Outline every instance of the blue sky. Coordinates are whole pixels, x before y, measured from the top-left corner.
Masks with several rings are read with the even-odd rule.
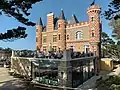
[[[54,12],[56,16],[59,16],[61,9],[63,9],[65,14],[65,16],[67,19],[71,19],[73,13],[74,14],[77,16],[77,17],[79,21],[84,21],[88,20],[88,17],[86,12],[87,8],[91,5],[89,4],[94,0],[43,0],[43,1],[38,3],[32,6],[34,7],[30,10],[31,14],[29,17],[29,19],[35,22],[37,22],[39,17],[41,17],[43,21],[43,22],[45,25],[47,20],[47,16],[46,15],[50,12]],[[36,46],[35,39],[35,27],[27,27],[26,25],[27,29],[28,37],[25,39],[20,39],[13,42],[8,42],[0,41],[0,47],[6,48],[9,47],[15,49],[35,49],[35,44]],[[14,18],[10,18],[4,15],[1,16],[0,17],[0,21],[1,19],[0,26],[0,31],[2,32],[6,32],[7,29],[10,29],[18,26],[19,25],[25,26],[15,20]],[[108,21],[103,18],[101,18],[101,19],[103,23],[102,28],[103,26],[103,31],[109,34],[110,35],[111,35],[111,31],[112,31],[108,25]],[[100,5],[102,8],[102,12],[107,9],[107,6],[110,0],[96,0],[96,4]]]

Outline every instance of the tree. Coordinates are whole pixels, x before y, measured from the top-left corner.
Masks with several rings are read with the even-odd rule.
[[[102,45],[101,52],[101,56],[104,57],[114,57],[120,60],[120,44],[119,46],[120,42],[119,40],[116,45],[115,42],[112,40],[114,39],[112,39],[104,32],[102,32],[101,35],[101,43],[102,41],[101,47]]]
[[[9,17],[13,17],[18,21],[21,23],[26,25],[27,26],[35,26],[35,23],[34,23],[28,20],[30,19],[26,18],[31,14],[28,12],[30,8],[31,10],[32,6],[32,5],[38,2],[43,1],[41,0],[0,0],[0,15],[3,15],[4,14]],[[6,33],[0,33],[0,40],[8,41],[12,41],[16,39],[23,38],[27,37],[27,35],[25,31],[26,31],[26,28],[25,27],[17,26],[19,27],[9,30],[8,29]]]
[[[102,45],[101,43],[102,47],[102,50],[101,48],[102,56],[101,54],[102,57],[109,56],[109,52],[108,54],[109,49],[112,49],[108,47],[116,44],[115,43],[109,36],[107,36],[109,35],[104,32],[102,32],[101,35],[101,39]]]
[[[107,20],[111,20],[110,25],[112,27],[113,31],[113,35],[111,35],[117,39],[120,39],[120,12],[119,14],[120,10],[120,0],[111,0],[108,6],[108,11],[107,9],[104,13],[104,15]]]
[[[119,15],[120,7],[119,9],[120,5],[120,0],[111,0],[108,6],[108,11],[107,9],[104,13],[105,18],[109,20],[116,19],[114,20],[120,19],[120,13]]]
[[[106,42],[109,37],[105,32],[102,32],[101,35],[101,41],[103,45],[108,43],[106,43]]]
[[[12,53],[12,49],[10,48],[6,48],[4,49],[3,50],[3,51],[10,52]]]
[[[120,39],[120,19],[118,19],[116,20],[112,19],[109,24],[113,31],[112,32],[112,37],[113,37],[118,40]]]
[[[111,44],[115,44],[115,42],[108,36],[109,35],[104,32],[102,32],[101,35],[101,41],[103,46],[106,45]]]

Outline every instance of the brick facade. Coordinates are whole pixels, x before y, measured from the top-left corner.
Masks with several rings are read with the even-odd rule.
[[[101,27],[102,24],[100,20],[100,13],[101,9],[100,6],[96,5],[93,5],[87,9],[87,12],[89,19],[88,21],[82,22],[77,21],[77,18],[74,16],[73,15],[72,21],[66,21],[65,17],[64,16],[63,9],[62,11],[59,18],[53,16],[55,15],[52,12],[47,15],[47,25],[45,26],[44,27],[41,23],[36,25],[36,49],[42,51],[48,51],[52,48],[57,51],[61,50],[62,51],[64,50],[72,47],[75,51],[88,52],[86,51],[96,52],[97,55],[101,55],[99,53],[100,49],[100,45],[101,31],[102,28]]]

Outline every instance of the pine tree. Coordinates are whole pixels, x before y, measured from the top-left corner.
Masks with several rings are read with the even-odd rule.
[[[107,9],[104,13],[105,18],[108,20],[110,20],[110,26],[112,27],[113,31],[113,35],[111,35],[117,39],[120,39],[120,0],[111,0],[108,6],[108,11]]]
[[[37,3],[38,2],[43,1],[41,0],[0,0],[0,15],[4,15],[5,14],[6,16],[15,18],[17,21],[27,26],[35,26],[35,23],[34,23],[27,18],[30,14],[28,11],[30,9],[32,9],[32,5]],[[27,37],[26,30],[26,28],[21,26],[17,26],[19,27],[10,30],[6,30],[8,31],[4,33],[0,33],[0,40],[8,41],[12,41],[16,39],[23,38]]]

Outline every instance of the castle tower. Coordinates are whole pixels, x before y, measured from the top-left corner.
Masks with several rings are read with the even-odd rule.
[[[93,6],[89,7],[87,12],[89,17],[89,33],[90,37],[89,35],[90,49],[93,53],[94,51],[94,53],[98,58],[99,59],[95,60],[94,64],[95,62],[95,72],[98,73],[99,73],[100,69],[100,62],[101,48],[101,24],[100,17],[101,7],[97,5],[91,5]]]
[[[93,6],[89,7],[87,12],[89,17],[89,34],[90,32],[89,36],[90,34],[89,39],[91,46],[91,48],[90,48],[92,52],[96,52],[95,53],[99,58],[100,54],[100,51],[99,53],[100,49],[100,44],[101,40],[100,42],[101,34],[101,27],[100,14],[101,10],[100,6],[96,5],[91,5]]]
[[[60,50],[64,51],[66,48],[66,36],[65,23],[65,18],[63,10],[62,9],[59,17],[59,20],[57,21],[58,25],[58,47],[59,45],[58,50],[59,51]]]
[[[42,34],[43,24],[41,18],[42,17],[40,17],[36,26],[36,50],[40,51],[42,46]]]

